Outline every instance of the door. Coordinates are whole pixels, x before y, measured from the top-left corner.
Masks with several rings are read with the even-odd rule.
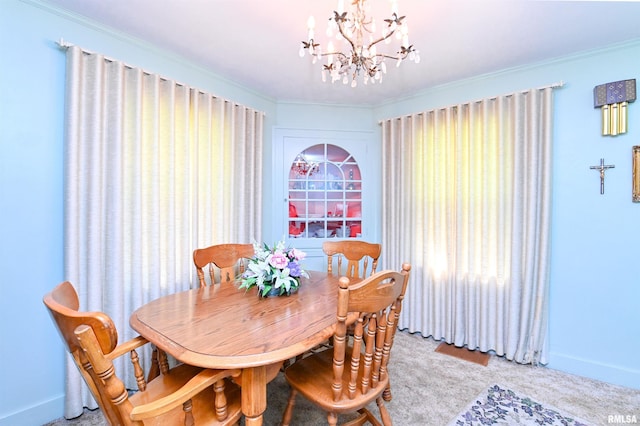
[[[371,132],[351,132],[275,129],[274,134],[274,190],[274,200],[282,200],[281,208],[274,212],[274,230],[285,236],[287,244],[307,252],[305,268],[319,270],[326,269],[326,260],[321,248],[323,242],[329,239],[361,239],[373,242],[377,240],[374,225],[375,188],[368,184],[370,171],[376,169],[369,164],[367,150],[371,137]],[[276,210],[279,203],[274,203]]]

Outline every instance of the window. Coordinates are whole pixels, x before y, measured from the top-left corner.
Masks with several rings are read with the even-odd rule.
[[[297,154],[290,167],[288,179],[289,207],[288,217],[290,238],[360,238],[362,231],[362,176],[356,159],[345,149],[331,144],[318,144],[309,147]]]

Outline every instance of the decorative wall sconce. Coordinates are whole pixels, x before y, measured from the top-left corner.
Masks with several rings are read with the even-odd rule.
[[[600,107],[602,111],[602,136],[608,135],[613,136],[627,132],[627,114],[628,103],[635,101],[636,97],[636,79],[631,79],[598,85],[594,89],[594,108]]]

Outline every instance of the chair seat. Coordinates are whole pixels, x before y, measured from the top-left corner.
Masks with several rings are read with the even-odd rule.
[[[350,370],[346,367],[343,374],[343,398],[339,401],[335,401],[332,390],[333,376],[333,349],[330,348],[297,361],[285,370],[285,377],[290,386],[295,389],[306,398],[311,400],[325,411],[332,411],[338,413],[345,413],[352,412],[369,403],[376,400],[384,391],[388,383],[388,377],[378,382],[377,391],[371,391],[363,396],[361,388],[357,388],[353,399],[349,399],[345,394],[349,387]],[[358,374],[357,382],[361,382],[364,366],[361,362]],[[347,359],[351,358],[350,347],[347,351],[348,355]]]
[[[128,397],[134,406],[138,406],[156,401],[160,398],[170,395],[180,389],[202,369],[197,367],[181,364],[170,370],[168,374],[161,375],[148,383],[145,391],[139,391]],[[215,398],[213,387],[212,386],[192,398],[193,412],[198,413],[197,422],[204,425],[217,425],[233,423],[234,419],[228,417],[223,421],[219,421],[216,416],[215,410],[211,409]],[[241,418],[240,395],[240,388],[231,380],[224,380],[226,394],[228,403],[226,408],[228,413],[236,413],[235,422]],[[176,407],[170,412],[158,418],[148,419],[143,422],[145,426],[149,425],[158,426],[170,424],[182,424],[184,420],[184,413],[181,407]]]

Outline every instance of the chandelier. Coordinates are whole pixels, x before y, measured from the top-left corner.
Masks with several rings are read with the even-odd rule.
[[[329,19],[326,35],[330,38],[334,37],[347,48],[344,52],[336,48],[331,40],[324,51],[315,38],[315,19],[311,15],[307,21],[308,31],[308,41],[303,41],[299,53],[302,58],[308,50],[314,64],[324,57],[328,58],[322,69],[322,80],[327,82],[327,74],[331,79],[331,83],[340,80],[347,85],[350,79],[352,87],[356,87],[358,77],[362,77],[364,84],[380,82],[387,69],[385,59],[395,60],[398,67],[405,58],[419,64],[420,60],[418,51],[408,42],[408,27],[404,16],[398,16],[397,0],[391,0],[391,17],[383,20],[381,35],[375,35],[376,23],[373,18],[367,17],[367,13],[371,9],[366,0],[349,0],[351,4],[349,11],[344,11],[344,0],[338,0],[338,8]],[[390,44],[394,38],[400,42],[394,54],[377,51],[381,43]],[[394,52],[391,47],[387,51]]]

